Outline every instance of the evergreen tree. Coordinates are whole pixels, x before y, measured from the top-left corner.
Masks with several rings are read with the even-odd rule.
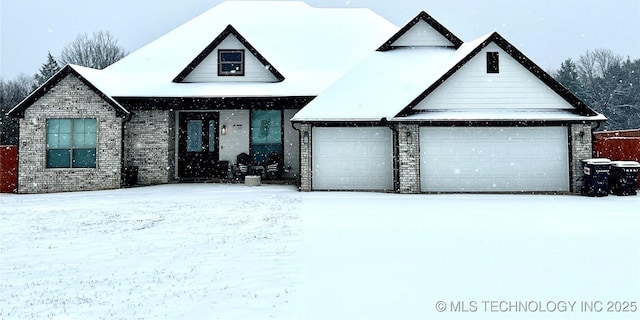
[[[598,49],[593,51],[588,51],[578,59],[576,63],[569,59],[562,63],[560,70],[554,73],[554,78],[575,94],[588,105],[596,111],[605,115],[609,119],[601,128],[607,130],[636,129],[640,128],[640,59],[633,60],[629,58],[625,59],[609,50]]]
[[[6,81],[0,77],[0,145],[16,145],[18,142],[18,119],[8,117],[6,113],[14,107],[30,93],[34,81],[32,77],[21,74],[13,80]]]
[[[561,65],[560,69],[554,74],[555,79],[558,81],[570,91],[578,95],[581,90],[581,86],[578,77],[578,73],[576,64],[570,59],[566,59]]]
[[[47,60],[41,67],[38,73],[34,75],[35,82],[34,89],[42,85],[56,73],[60,70],[60,66],[53,56],[49,52],[47,56]]]

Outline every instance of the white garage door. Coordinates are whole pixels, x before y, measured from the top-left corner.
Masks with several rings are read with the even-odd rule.
[[[566,127],[526,127],[522,128],[504,127],[463,128],[457,127],[423,127],[420,132],[421,148],[421,182],[422,190],[428,192],[510,192],[533,191],[569,191],[568,133]]]
[[[393,161],[392,134],[390,129],[386,127],[368,127],[366,128],[314,128],[312,134],[312,163],[313,169],[312,176],[313,190],[393,190]]]

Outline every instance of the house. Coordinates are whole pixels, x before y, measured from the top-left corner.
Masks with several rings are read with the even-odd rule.
[[[440,192],[580,192],[582,169],[580,160],[591,157],[591,123],[607,120],[591,109],[497,33],[490,33],[466,44],[426,13],[422,12],[294,116],[292,120],[303,133],[301,185],[302,190],[379,190],[405,193]]]
[[[129,168],[138,168],[138,182],[143,185],[203,180],[226,175],[227,168],[241,152],[249,154],[254,165],[263,163],[269,153],[281,154],[287,169],[286,178],[299,179],[301,190],[369,190],[408,193],[433,192],[580,192],[581,160],[591,156],[591,124],[605,120],[549,76],[496,32],[465,43],[423,11],[401,29],[367,9],[320,9],[295,1],[227,1],[101,71],[68,65],[9,112],[20,119],[19,193],[32,193],[119,188]]]
[[[273,151],[283,156],[286,179],[299,178],[299,133],[290,125],[293,115],[349,69],[353,67],[396,31],[397,27],[368,9],[319,9],[297,1],[226,1],[101,71],[68,65],[9,112],[20,119],[19,193],[30,193],[107,189],[120,187],[127,168],[138,168],[138,183],[144,185],[203,180],[226,174],[228,164],[232,164],[240,153],[248,153],[256,163],[262,161]]]

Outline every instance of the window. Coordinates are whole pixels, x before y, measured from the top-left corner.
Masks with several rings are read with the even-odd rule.
[[[282,154],[283,145],[282,140],[282,110],[253,110],[251,116],[251,145],[253,161],[258,163],[266,161],[272,152],[276,152]]]
[[[97,123],[97,119],[48,119],[46,124],[47,128],[47,168],[96,168]]]
[[[244,50],[218,50],[218,76],[244,76]]]
[[[202,120],[189,120],[187,126],[187,152],[202,152],[202,143],[203,139],[202,130]]]
[[[499,73],[499,53],[497,52],[487,52],[487,73]]]

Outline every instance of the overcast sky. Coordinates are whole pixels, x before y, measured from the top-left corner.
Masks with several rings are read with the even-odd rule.
[[[545,70],[554,70],[567,58],[576,58],[588,50],[600,48],[610,49],[619,54],[633,58],[640,58],[640,0],[416,0],[306,0],[310,5],[326,7],[368,7],[397,25],[402,26],[423,9],[464,41],[468,41],[493,31],[497,31]],[[85,0],[0,0],[1,41],[0,74],[6,81],[21,73],[34,74],[45,61],[48,50],[56,57],[64,45],[72,41],[79,33],[109,30],[127,51],[133,51],[220,3],[223,0],[111,0],[107,1]]]

